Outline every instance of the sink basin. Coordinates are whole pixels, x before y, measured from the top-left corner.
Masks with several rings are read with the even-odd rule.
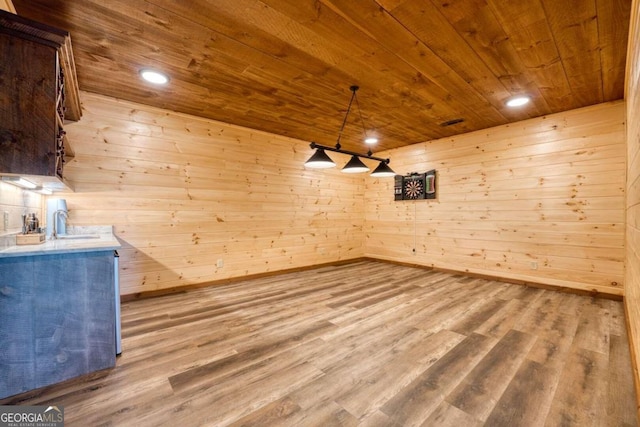
[[[96,234],[82,234],[72,235],[66,234],[68,235],[58,235],[56,238],[60,240],[71,240],[90,239],[98,239],[100,236]]]

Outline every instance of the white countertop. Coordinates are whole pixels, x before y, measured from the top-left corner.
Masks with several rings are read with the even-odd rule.
[[[68,227],[69,232],[69,236],[79,235],[82,236],[98,236],[90,238],[63,239],[47,240],[44,243],[32,245],[12,245],[0,251],[0,258],[7,257],[28,256],[54,254],[58,254],[112,250],[119,249],[121,246],[114,234],[112,226],[81,226],[77,227]]]

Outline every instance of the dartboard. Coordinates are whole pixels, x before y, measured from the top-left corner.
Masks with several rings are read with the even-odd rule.
[[[422,180],[413,179],[411,180],[406,180],[404,184],[404,193],[405,199],[416,199],[423,198],[425,189]]]

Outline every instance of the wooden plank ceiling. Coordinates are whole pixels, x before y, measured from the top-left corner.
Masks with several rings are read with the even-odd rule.
[[[457,134],[622,98],[631,0],[176,0],[13,0],[18,14],[71,32],[80,89],[333,146],[350,98],[349,85],[359,84],[358,99],[368,134],[380,137],[376,151]],[[342,140],[343,147],[366,152],[362,139],[363,129],[356,110],[351,114]],[[140,80],[138,71],[146,66],[167,72],[172,80],[166,87],[155,87]],[[534,102],[518,109],[508,109],[503,103],[512,95],[526,93]],[[440,124],[460,117],[464,122],[447,127]]]

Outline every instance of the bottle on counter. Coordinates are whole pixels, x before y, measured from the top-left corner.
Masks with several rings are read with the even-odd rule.
[[[39,231],[39,220],[36,215],[35,213],[32,213],[27,215],[26,222],[26,226],[23,226],[23,231],[26,227],[26,233],[24,234],[38,233]]]

